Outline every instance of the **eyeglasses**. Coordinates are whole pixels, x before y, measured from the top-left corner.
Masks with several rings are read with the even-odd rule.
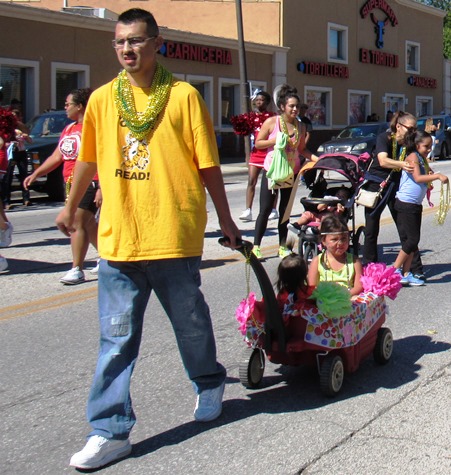
[[[414,126],[410,127],[409,127],[404,124],[400,122],[398,122],[398,124],[404,127],[407,131],[413,133],[411,132],[415,132],[417,131],[417,127]]]
[[[118,39],[112,40],[112,45],[114,49],[119,50],[124,48],[125,47],[125,43],[128,42],[129,46],[133,49],[142,47],[148,40],[156,39],[156,35],[151,37],[144,38],[140,37],[133,37],[125,39]]]
[[[77,105],[76,103],[72,102],[65,102],[64,106],[65,108],[70,106],[71,105]]]

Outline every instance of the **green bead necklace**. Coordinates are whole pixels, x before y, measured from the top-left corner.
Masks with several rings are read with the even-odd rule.
[[[173,80],[171,73],[158,63],[157,65],[151,86],[146,108],[142,113],[136,110],[132,86],[124,69],[118,75],[113,85],[114,99],[120,118],[124,121],[125,125],[130,129],[131,135],[140,141],[144,139],[153,128],[154,128],[160,114],[165,107],[169,99]]]

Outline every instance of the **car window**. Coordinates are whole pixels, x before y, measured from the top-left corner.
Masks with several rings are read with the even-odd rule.
[[[30,129],[30,135],[33,137],[59,137],[62,131],[67,124],[71,123],[71,120],[64,114],[47,114],[39,116],[33,118],[29,125]]]
[[[363,125],[365,126],[352,127],[348,127],[344,129],[338,134],[338,138],[348,138],[369,137],[374,137],[378,134],[379,130],[379,125]]]

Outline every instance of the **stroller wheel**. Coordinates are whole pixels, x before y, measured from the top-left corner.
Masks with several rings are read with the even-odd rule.
[[[386,328],[380,328],[378,331],[377,338],[375,346],[373,353],[374,358],[376,362],[383,365],[388,363],[391,357],[393,350],[393,346],[394,342],[393,339],[393,335],[390,329]]]
[[[247,347],[243,353],[241,359],[239,366],[239,375],[240,381],[246,388],[253,389],[258,387],[262,379],[265,367],[265,356],[263,350],[256,348],[251,348]]]
[[[360,226],[356,231],[353,236],[352,241],[353,253],[356,258],[362,258],[363,254],[364,238],[365,227],[364,226]]]
[[[313,258],[317,255],[318,251],[317,245],[313,243],[307,242],[308,243],[303,242],[302,243],[300,239],[299,248],[299,253],[300,255],[304,260],[307,266],[308,267]]]
[[[327,396],[332,397],[336,395],[340,391],[343,384],[344,378],[344,365],[341,357],[329,355],[325,359],[321,366],[320,375],[320,387],[322,392]]]

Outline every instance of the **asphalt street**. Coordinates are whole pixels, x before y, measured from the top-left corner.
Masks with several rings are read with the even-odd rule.
[[[393,358],[387,366],[376,366],[370,357],[357,372],[346,376],[342,392],[334,399],[325,398],[319,390],[317,374],[311,368],[282,366],[267,362],[262,386],[252,391],[239,384],[238,370],[244,346],[233,316],[236,307],[247,292],[247,282],[255,290],[255,277],[248,277],[242,255],[218,245],[218,222],[210,200],[202,275],[203,289],[212,312],[219,357],[228,370],[223,413],[217,421],[203,425],[192,421],[194,397],[179,360],[171,329],[156,298],[150,300],[141,352],[133,380],[132,393],[138,422],[132,433],[133,452],[129,458],[98,471],[107,474],[131,474],[262,475],[318,474],[323,475],[377,474],[447,475],[451,473],[451,381],[450,276],[451,248],[449,237],[451,218],[441,228],[434,223],[436,208],[425,209],[421,247],[429,281],[425,287],[402,289],[398,298],[389,302],[388,325],[396,338]],[[97,349],[96,276],[86,272],[88,283],[73,287],[60,285],[58,278],[71,266],[68,240],[54,228],[54,218],[62,206],[36,196],[33,208],[14,206],[9,216],[15,227],[13,246],[2,251],[10,264],[10,272],[1,275],[0,338],[0,412],[3,423],[0,439],[1,454],[0,474],[22,475],[75,473],[67,464],[72,453],[82,447],[87,430],[84,411]],[[227,164],[222,167],[232,213],[237,218],[243,209],[246,180],[245,164]],[[262,244],[265,270],[273,281],[278,262],[276,222],[272,221]],[[390,217],[384,214],[380,240],[383,259],[391,264],[399,248],[396,232]],[[252,241],[255,222],[239,222],[244,238]],[[434,168],[451,175],[451,164],[439,161]],[[95,266],[96,251],[89,249],[87,267]],[[438,204],[440,185],[435,186],[432,202]],[[300,203],[296,200],[293,215],[303,212]],[[363,223],[362,210],[357,210],[357,224]]]

